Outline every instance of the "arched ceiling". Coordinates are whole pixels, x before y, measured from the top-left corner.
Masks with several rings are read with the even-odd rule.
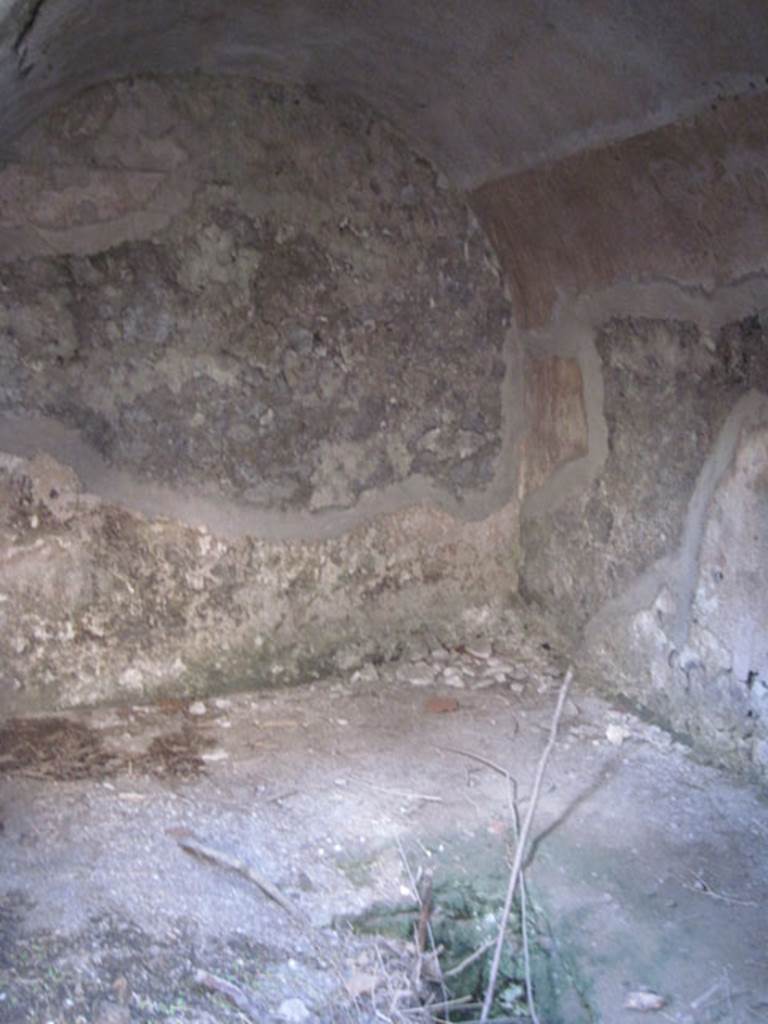
[[[768,6],[764,0],[645,0],[640,4],[621,0],[234,0],[0,0],[0,137],[7,140],[44,110],[95,81],[131,74],[196,70],[253,75],[259,79],[308,83],[356,93],[389,117],[459,185],[469,189],[496,178],[690,116],[720,97],[765,91],[768,50]]]

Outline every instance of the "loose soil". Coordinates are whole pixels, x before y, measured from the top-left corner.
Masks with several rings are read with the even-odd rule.
[[[550,722],[562,666],[552,663],[493,682],[466,674],[463,686],[413,686],[401,680],[419,675],[395,665],[290,690],[241,694],[190,705],[182,702],[87,711],[6,722],[0,734],[0,1022],[28,1024],[207,1024],[249,1021],[367,1022],[431,1019],[418,1004],[443,999],[430,956],[417,957],[413,938],[420,911],[413,892],[431,880],[433,930],[444,971],[495,933],[514,844],[506,770],[514,781],[522,814]],[[655,1016],[679,1024],[747,1024],[768,1019],[768,863],[768,804],[759,790],[700,762],[673,737],[590,694],[581,680],[568,703],[537,811],[527,870],[533,984],[542,1024],[630,1024],[639,1014],[626,1006],[638,992],[657,993],[665,1003]],[[525,1021],[527,1013],[519,927],[513,927],[495,1017]],[[242,874],[184,851],[179,840],[186,835],[251,866],[298,910],[293,917]],[[231,982],[249,999],[246,1011],[199,982],[201,970]],[[455,982],[450,994],[479,998],[488,956]],[[478,1019],[471,1007],[451,1020]],[[461,668],[465,650],[448,653]]]

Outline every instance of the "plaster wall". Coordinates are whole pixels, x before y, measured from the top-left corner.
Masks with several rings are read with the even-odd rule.
[[[2,700],[7,711],[298,680],[392,655],[416,633],[433,628],[459,632],[503,607],[517,588],[517,505],[513,485],[522,434],[521,359],[497,262],[467,203],[390,126],[362,103],[297,88],[201,77],[123,82],[99,86],[39,122],[16,143],[0,174],[0,441],[3,493],[0,589]]]
[[[471,198],[497,248],[512,288],[526,357],[528,402],[548,412],[530,417],[522,464],[521,593],[568,634],[586,677],[634,701],[722,761],[765,773],[765,659],[768,619],[754,580],[765,576],[764,507],[753,497],[763,460],[761,434],[768,383],[766,245],[768,226],[766,159],[768,113],[762,99],[720,105],[690,121],[485,186]],[[540,472],[555,437],[572,458],[547,474]],[[560,396],[554,366],[570,365],[568,392]],[[535,397],[541,380],[546,380],[549,400]]]
[[[357,5],[353,20],[309,4],[228,6],[227,12],[136,4],[110,19],[93,3],[6,3],[0,75],[17,101],[5,110],[0,215],[3,296],[4,680],[9,707],[31,707],[308,676],[396,652],[415,629],[486,629],[518,590],[531,607],[553,618],[588,680],[623,693],[731,765],[765,772],[765,608],[756,583],[764,568],[763,509],[767,192],[764,5],[645,7],[630,19],[620,4],[520,8],[517,19],[489,2],[467,22],[463,7]],[[202,69],[267,77],[280,86],[198,81],[105,85],[56,111],[61,99],[118,73]],[[418,156],[389,123],[417,142]]]

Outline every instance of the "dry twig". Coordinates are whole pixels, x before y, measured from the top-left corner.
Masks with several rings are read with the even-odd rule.
[[[199,968],[194,975],[195,983],[203,987],[226,996],[238,1009],[251,1018],[256,1018],[261,1012],[251,997],[237,986],[227,980],[212,974]]]
[[[439,956],[432,927],[428,917],[426,921],[426,934],[429,940],[430,948],[437,970],[443,1002],[447,1004],[449,1000],[449,995],[442,974],[439,962]],[[404,849],[399,837],[396,838],[398,848],[415,897],[419,904],[420,910],[423,909],[423,901]],[[419,970],[421,966],[422,955],[421,951],[417,951],[419,959]]]
[[[524,869],[520,867],[520,902],[526,999],[530,1016],[534,1024],[539,1024],[539,1019],[536,1011],[531,977],[530,954],[528,935],[527,889],[525,879]],[[518,806],[515,781],[504,767],[489,759],[476,753],[458,748],[438,747],[439,750],[455,753],[473,760],[503,776],[507,783],[508,804],[515,842],[519,840]],[[490,940],[445,976],[450,976],[463,970],[494,945],[496,940]]]
[[[691,872],[694,881],[690,884],[684,884],[684,887],[690,891],[702,894],[721,901],[732,904],[746,906],[758,906],[757,901],[719,892],[711,888],[701,875]]]
[[[472,953],[467,956],[458,964],[443,974],[444,978],[449,978],[454,977],[460,974],[468,967],[475,962],[487,952],[491,948],[495,945],[496,938],[489,940]]]
[[[350,776],[350,781],[367,787],[375,791],[405,799],[437,803],[444,803],[442,797],[437,796],[388,788],[379,786],[359,777]]]
[[[272,900],[280,906],[296,920],[306,923],[303,914],[268,880],[247,863],[222,851],[205,845],[191,835],[179,837],[177,841],[183,850],[191,854],[212,862],[240,874],[259,888]]]
[[[494,996],[504,939],[515,891],[522,866],[525,852],[547,762],[555,744],[559,722],[573,674],[569,667],[559,693],[555,711],[553,715],[548,742],[542,753],[537,768],[530,800],[523,825],[518,838],[515,856],[511,870],[505,902],[499,927],[498,935],[480,1020],[481,1024],[487,1022]]]

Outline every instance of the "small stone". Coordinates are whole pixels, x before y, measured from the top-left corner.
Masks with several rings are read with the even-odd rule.
[[[483,675],[481,676],[475,677],[471,684],[471,689],[476,690],[481,690],[496,685],[497,681],[493,675]]]
[[[278,1010],[278,1016],[283,1020],[292,1024],[301,1024],[309,1018],[310,1013],[305,1003],[300,998],[289,998],[282,1002]]]
[[[374,664],[367,662],[359,669],[354,672],[351,677],[351,682],[356,684],[371,685],[375,684],[379,682],[379,672]]]
[[[409,665],[403,666],[399,669],[397,674],[400,681],[416,687],[427,686],[433,685],[435,681],[435,671],[433,667],[425,662],[417,662]]]
[[[436,664],[444,664],[448,662],[450,658],[448,651],[444,648],[440,647],[431,651],[429,657],[430,661]]]
[[[654,992],[646,991],[636,991],[628,993],[624,1003],[624,1008],[626,1009],[644,1012],[653,1012],[661,1010],[666,1004],[666,999],[662,996]]]
[[[436,427],[429,430],[424,433],[419,440],[419,447],[433,453],[438,451],[440,446],[440,439],[441,433],[440,429]]]
[[[627,739],[631,734],[630,730],[624,726],[613,723],[607,726],[606,731],[606,737],[609,742],[616,746],[621,746],[625,739]]]
[[[207,711],[206,704],[202,701],[196,701],[188,706],[188,713],[193,716],[199,717],[205,715]]]
[[[444,670],[442,680],[445,685],[455,688],[465,688],[465,682],[463,674],[459,670],[449,667]]]
[[[229,754],[225,751],[221,749],[216,749],[211,751],[207,751],[201,754],[201,758],[203,761],[212,763],[222,761],[229,758]]]
[[[467,646],[467,652],[473,657],[477,659],[486,661],[491,658],[493,652],[491,644],[486,641],[477,641]]]

